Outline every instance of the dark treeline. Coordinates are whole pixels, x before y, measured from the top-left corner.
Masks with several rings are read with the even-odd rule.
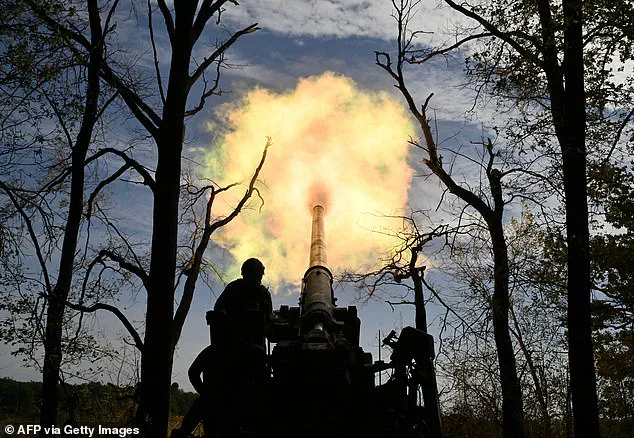
[[[58,385],[58,397],[60,401],[60,412],[59,425],[71,422],[80,425],[99,425],[117,427],[132,425],[136,408],[134,400],[135,388],[90,382],[91,383]],[[0,378],[0,423],[17,425],[22,424],[37,424],[40,414],[42,382],[22,382],[13,380],[9,378]],[[182,417],[190,407],[197,394],[181,390],[176,383],[171,386],[170,414],[174,421],[180,421],[176,417]]]

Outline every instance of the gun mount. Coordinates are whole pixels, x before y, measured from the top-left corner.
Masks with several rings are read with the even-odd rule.
[[[298,307],[282,306],[274,314],[267,334],[269,341],[275,345],[267,360],[269,378],[263,383],[245,389],[237,385],[238,398],[251,400],[246,412],[237,412],[236,426],[232,431],[221,436],[338,437],[377,438],[402,437],[442,438],[433,362],[433,338],[428,334],[410,327],[404,328],[399,340],[393,332],[383,342],[394,350],[390,362],[372,362],[372,354],[363,351],[359,344],[360,323],[355,306],[337,307],[332,285],[333,277],[327,266],[324,216],[325,209],[318,204],[313,210],[309,266],[303,278]],[[392,370],[391,378],[383,385],[375,385],[375,373]],[[214,339],[214,313],[208,312],[207,319]],[[245,407],[244,402],[237,402],[234,411]],[[419,401],[422,392],[424,407]],[[239,432],[249,425],[245,434]]]

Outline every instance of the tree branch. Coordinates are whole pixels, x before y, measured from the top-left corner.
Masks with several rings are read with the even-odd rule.
[[[131,167],[130,165],[126,163],[115,172],[107,178],[101,181],[96,187],[89,197],[87,204],[87,217],[90,218],[92,211],[92,207],[94,200],[98,194],[103,188],[117,179]]]
[[[213,203],[217,194],[226,190],[230,187],[235,186],[235,184],[219,189],[215,190],[211,186],[212,192],[206,206],[205,223],[202,235],[199,243],[193,255],[192,259],[183,272],[187,278],[184,285],[183,294],[174,316],[172,335],[172,346],[174,349],[181,335],[183,326],[191,305],[197,279],[199,275],[203,256],[209,242],[210,238],[214,231],[230,222],[238,215],[245,204],[255,191],[254,185],[264,164],[267,154],[268,148],[272,145],[270,137],[264,148],[262,157],[251,179],[247,190],[235,208],[227,217],[212,223],[211,219]]]
[[[423,57],[419,59],[413,54],[412,57],[407,60],[408,63],[413,64],[422,64],[436,56],[445,54],[458,48],[464,44],[469,41],[486,37],[493,36],[493,34],[489,32],[470,35],[458,41],[452,45],[441,49],[433,50],[428,53]],[[412,53],[417,53],[417,51]]]
[[[200,99],[198,105],[190,110],[186,110],[185,115],[187,117],[194,115],[203,109],[207,98],[215,94],[220,96],[222,90],[216,93],[217,88],[218,89],[220,77],[220,69],[221,69],[224,57],[224,53],[221,53],[217,62],[216,67],[216,76],[213,83],[212,87],[207,91],[207,82],[205,79],[204,71],[202,76],[205,83],[205,88],[201,94]]]
[[[150,37],[153,53],[153,58],[159,92],[163,106],[165,103],[165,96],[163,88],[158,59],[153,28],[152,19],[152,12],[151,1],[149,0],[147,1],[148,9],[148,25]]]
[[[154,190],[155,181],[151,175],[146,168],[137,161],[128,156],[125,152],[119,150],[114,148],[102,148],[96,153],[85,160],[85,164],[88,164],[93,161],[103,156],[108,153],[111,153],[117,155],[125,161],[126,165],[135,170],[143,179],[143,184],[147,186],[152,190]]]
[[[112,313],[120,320],[134,340],[136,348],[141,352],[143,352],[144,345],[139,334],[134,327],[122,312],[114,306],[102,303],[97,303],[90,306],[87,306],[76,304],[66,301],[66,306],[72,309],[85,313],[92,313],[98,310],[105,310]]]
[[[264,164],[267,155],[268,149],[272,144],[270,137],[266,144],[260,161],[251,179],[247,190],[232,212],[226,217],[215,222],[210,225],[211,233],[230,222],[238,215],[252,194],[256,190],[254,186],[258,176]],[[223,189],[218,189],[215,193],[219,193]]]
[[[106,249],[102,249],[99,253],[100,258],[107,257],[118,264],[122,268],[136,275],[142,282],[146,289],[149,281],[149,277],[145,271],[141,266],[134,264],[126,260],[121,256],[111,251]]]
[[[174,22],[170,11],[165,1],[166,0],[157,0],[158,5],[161,12],[163,16],[167,32],[171,43],[173,43],[174,36],[175,30]]]
[[[492,34],[511,46],[522,56],[532,61],[535,65],[542,66],[542,62],[515,40],[511,36],[511,34],[500,31],[497,27],[473,11],[455,3],[451,0],[444,0],[450,7],[464,15],[476,21]],[[532,37],[528,39],[532,41]]]
[[[7,186],[4,182],[0,181],[0,187],[7,195],[25,223],[30,237],[35,249],[36,255],[43,275],[47,293],[51,293],[53,289],[51,284],[50,279],[46,265],[39,243],[39,241],[35,233],[32,222],[23,207],[21,206],[10,187]]]
[[[239,38],[244,35],[256,32],[259,28],[256,23],[255,23],[235,33],[227,40],[218,47],[209,57],[205,58],[190,77],[188,84],[189,89],[198,80],[205,70],[229,48]]]
[[[155,139],[158,134],[158,128],[163,120],[143,101],[141,97],[137,94],[127,85],[123,81],[105,62],[102,69],[100,75],[107,83],[118,91],[135,117]]]
[[[161,122],[161,118],[134,92],[121,80],[107,64],[104,58],[102,61],[102,68],[99,75],[108,83],[119,92],[130,109],[137,119],[147,130],[154,138],[158,133],[158,127]],[[39,18],[43,20],[52,30],[57,32],[62,36],[77,43],[89,52],[94,49],[90,41],[82,35],[64,26],[48,15],[41,5],[31,0],[24,0]]]
[[[609,151],[605,158],[603,159],[602,164],[605,165],[609,160],[612,154],[616,148],[621,137],[623,131],[626,126],[634,115],[634,107],[626,116],[619,125],[618,129]]]
[[[222,12],[221,7],[228,1],[236,5],[239,3],[235,0],[204,0],[200,7],[199,12],[192,27],[192,41],[197,41],[202,33],[206,24],[213,15],[217,12]]]

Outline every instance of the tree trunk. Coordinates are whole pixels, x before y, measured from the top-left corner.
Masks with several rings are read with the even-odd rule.
[[[60,376],[60,369],[62,357],[62,333],[64,313],[71,285],[78,238],[83,210],[84,188],[84,162],[90,143],[94,126],[97,119],[100,88],[99,76],[102,60],[101,24],[96,0],[89,0],[88,4],[92,50],[89,58],[86,94],[86,104],[80,129],[71,155],[71,187],[68,213],[63,241],[56,285],[49,293],[44,344],[45,352],[43,367],[42,402],[40,417],[40,424],[43,428],[56,425],[58,408],[57,386]],[[42,436],[48,436],[43,431]]]
[[[582,2],[578,0],[563,0],[563,10],[565,18],[563,71],[565,79],[565,100],[563,118],[565,128],[563,138],[559,138],[562,153],[567,233],[568,261],[568,330],[570,373],[575,436],[600,437],[591,325],[591,291],[590,268],[585,136],[586,124],[586,103],[584,83],[583,43],[582,22]]]
[[[562,168],[565,198],[566,224],[567,228],[568,326],[569,358],[574,427],[576,434],[591,437],[599,436],[598,407],[591,332],[590,293],[591,286],[590,273],[585,136],[586,126],[586,104],[584,78],[582,12],[582,2],[578,0],[563,0],[564,25],[563,63],[560,69],[555,49],[555,38],[548,2],[540,1],[540,21],[546,45],[544,60],[544,68],[548,83],[551,100],[551,112],[556,135],[562,151]]]
[[[148,437],[156,437],[165,436],[169,414],[170,390],[173,357],[171,343],[174,294],[174,279],[175,275],[179,185],[178,180],[180,176],[180,147],[173,146],[169,154],[160,154],[157,169],[154,203],[152,253],[149,278],[144,345],[141,367],[141,394],[138,417]]]
[[[501,184],[501,174],[499,170],[490,168],[487,172],[491,193],[494,203],[494,209],[492,209],[473,193],[457,185],[449,175],[439,166],[430,166],[431,170],[444,182],[451,192],[476,209],[486,222],[490,237],[494,259],[494,290],[491,302],[494,336],[500,370],[500,382],[502,390],[503,434],[504,438],[519,438],[524,437],[524,418],[521,386],[517,373],[515,357],[510,335],[509,320],[510,303],[509,298],[509,265],[507,247],[502,224],[503,219],[504,203]],[[492,142],[488,140],[487,148],[492,161],[494,156]],[[428,139],[428,145],[431,140],[431,131],[427,125],[425,132]],[[440,162],[436,157],[435,162]]]
[[[503,433],[504,438],[524,437],[524,426],[523,405],[521,387],[517,373],[514,352],[509,330],[509,270],[507,249],[501,220],[488,224],[494,256],[494,291],[491,305],[493,317],[494,336],[500,370],[500,380],[502,391]]]
[[[172,332],[174,305],[174,294],[178,225],[182,143],[184,135],[184,120],[189,78],[189,66],[192,45],[191,32],[195,9],[187,7],[184,13],[177,9],[175,31],[167,95],[161,125],[157,136],[158,160],[155,177],[151,258],[150,265],[144,346],[141,367],[141,389],[137,419],[143,427],[144,436],[154,438],[166,437],[169,417],[171,375],[173,362],[172,345]]]
[[[419,330],[424,331],[426,334],[428,330],[427,323],[427,318],[423,292],[423,284],[422,275],[424,275],[424,268],[422,269],[416,268],[416,264],[418,256],[418,251],[423,250],[418,246],[411,248],[410,247],[411,255],[409,266],[409,271],[413,282],[414,288],[415,321],[415,327]]]
[[[550,438],[551,434],[550,416],[548,409],[548,405],[545,394],[544,387],[540,378],[539,371],[533,360],[530,352],[524,341],[521,330],[512,306],[510,309],[516,332],[516,339],[526,361],[527,366],[535,387],[535,392],[540,408],[544,428],[543,437],[546,438]]]

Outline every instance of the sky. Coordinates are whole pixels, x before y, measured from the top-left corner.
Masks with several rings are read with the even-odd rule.
[[[229,109],[243,104],[257,88],[272,97],[292,93],[302,81],[317,81],[325,76],[349,82],[359,96],[384,96],[388,104],[400,105],[403,113],[408,118],[401,98],[387,74],[376,65],[374,51],[393,51],[396,30],[389,0],[356,0],[293,2],[274,0],[244,1],[238,6],[228,3],[222,18],[227,30],[234,30],[257,22],[261,30],[239,40],[229,51],[227,61],[233,68],[224,70],[221,85],[224,92],[221,97],[209,100],[206,108],[187,124],[187,147],[193,154],[213,154],[228,136],[227,126],[220,125]],[[460,148],[480,138],[495,114],[488,109],[475,121],[468,112],[473,105],[474,92],[464,85],[463,58],[458,54],[408,72],[412,93],[421,101],[431,92],[436,93],[430,104],[436,121],[438,137],[444,147]],[[223,286],[219,281],[213,281],[210,289],[200,284],[175,357],[173,378],[183,389],[192,390],[187,378],[187,369],[195,357],[210,341],[204,311],[211,309]],[[401,157],[405,165],[398,173],[405,182],[401,208],[435,210],[443,190],[435,179],[421,177],[424,172],[417,149],[406,146],[407,136],[405,128],[394,143],[406,144]],[[391,329],[413,324],[413,310],[404,305],[391,309],[381,297],[358,304],[361,321],[361,341],[363,348],[377,358],[379,329],[384,337]],[[143,188],[115,185],[116,214],[129,232],[142,236],[148,229],[152,212]],[[429,44],[435,45],[452,39],[452,31],[460,19],[431,0],[424,1],[413,21],[416,26],[432,33],[421,36]],[[125,8],[120,10],[117,28],[119,43],[130,55],[138,54],[138,68],[151,69],[150,49],[146,30]],[[0,349],[0,374],[24,380],[41,378],[35,370],[22,368],[21,359],[8,355],[9,348],[3,345]],[[95,322],[98,332],[116,349],[123,331],[118,322],[106,314],[100,314]],[[274,309],[283,304],[296,305],[298,297],[293,287],[265,277],[264,282],[272,289]],[[144,308],[138,292],[123,291],[120,302],[128,316],[138,327],[142,326]],[[219,31],[212,22],[194,52],[199,58],[212,49],[217,38],[227,37],[226,31]],[[160,29],[161,23],[159,13],[154,18],[158,36],[157,47],[162,67],[167,65],[170,56],[167,39]],[[358,303],[358,294],[351,285],[338,285],[335,291],[340,306]],[[237,263],[228,252],[215,247],[210,253],[215,263],[229,268]],[[130,139],[132,129],[128,122],[117,129],[112,136],[123,142]],[[268,133],[263,127],[262,140],[269,134],[274,144],[281,134],[280,127],[275,125]],[[378,205],[372,209],[389,215],[394,207]],[[327,219],[327,234],[340,236]],[[429,309],[432,321],[438,317],[440,310],[433,307]],[[293,255],[294,260],[308,260],[308,253]],[[413,137],[419,136],[410,118]],[[278,166],[283,166],[283,161],[270,160]],[[147,160],[152,161],[152,152],[147,152]],[[310,223],[304,225],[308,237]],[[339,266],[330,266],[336,273]],[[289,208],[304,209],[304,205]],[[367,129],[360,125],[358,132]],[[135,12],[141,16],[144,9]],[[371,180],[364,185],[372,187]]]

